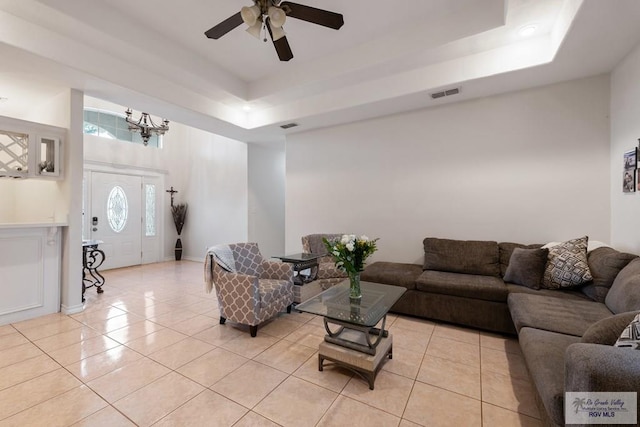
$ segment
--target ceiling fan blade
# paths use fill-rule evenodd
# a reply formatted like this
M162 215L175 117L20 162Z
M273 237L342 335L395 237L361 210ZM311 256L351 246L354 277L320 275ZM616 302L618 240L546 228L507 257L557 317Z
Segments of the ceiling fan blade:
M273 41L273 43L277 53L280 61L289 61L294 57L292 51L285 35L279 39ZM273 34L269 20L267 17L267 24L266 26L268 30L272 40L273 40Z
M205 35L209 38L214 39L218 39L243 23L240 11L205 32Z
M344 25L344 19L342 14L337 13L286 1L280 3L279 7L283 9L287 16L302 20L319 25L338 30Z
M287 40L286 36L285 36L274 42L274 46L281 61L287 61L291 60L294 56L292 52L291 48Z

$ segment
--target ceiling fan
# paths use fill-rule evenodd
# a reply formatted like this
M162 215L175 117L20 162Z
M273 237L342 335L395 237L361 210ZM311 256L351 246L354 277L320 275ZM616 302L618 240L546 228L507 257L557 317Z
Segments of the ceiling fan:
M218 39L243 23L248 25L247 32L259 39L263 30L269 32L280 61L288 61L294 57L283 28L287 16L337 30L343 26L344 22L343 15L320 9L287 1L273 0L254 0L254 5L244 7L238 12L205 32L207 38ZM265 32L264 41L268 41Z

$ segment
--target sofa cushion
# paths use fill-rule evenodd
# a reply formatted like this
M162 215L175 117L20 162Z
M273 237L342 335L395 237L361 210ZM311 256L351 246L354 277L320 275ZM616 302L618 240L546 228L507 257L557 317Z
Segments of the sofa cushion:
M609 247L599 247L588 253L588 262L591 273L593 277L593 281L581 288L582 292L587 295L592 299L599 302L604 302L608 292L619 272L631 261L638 257L635 255L621 252Z
M534 249L514 248L509 264L504 277L505 281L528 287L534 289L540 289L543 275L545 270L549 249Z
M522 286L509 283L506 283L507 289L509 294L514 293L522 293L534 295L545 296L560 298L570 299L582 301L593 301L584 294L578 290L567 289L565 290L560 290L542 289L536 290Z
M588 237L584 237L567 241L549 248L549 257L545 271L543 281L543 288L554 289L573 287L582 285L592 280L587 258L587 247Z
M581 338L581 342L605 345L614 345L624 330L639 312L635 311L633 312L621 313L603 319L591 325Z
M498 244L499 248L499 258L501 273L502 276L504 276L508 267L510 260L512 254L515 248L532 249L537 249L543 246L540 244L534 244L526 245L518 243L506 242L501 242Z
M449 272L500 277L499 251L497 242L489 241L468 241L433 238L425 238L423 242L425 255L424 269Z
M465 274L426 270L416 279L416 285L418 290L427 292L479 299L488 301L505 302L508 294L506 286L501 279L492 276Z
M558 425L564 425L564 401L565 383L564 379L565 359L565 351L572 344L579 342L579 337L526 327L520 330L519 341L526 364L544 407L551 420Z
M515 293L508 296L508 306L517 331L524 327L531 327L581 337L592 324L604 318L613 315L604 304L591 301L580 301L573 299L533 295L522 293Z
M620 271L613 283L605 299L605 303L610 310L615 313L619 313L637 310L640 310L640 258L636 258Z
M361 274L361 280L371 282L400 286L402 286L409 290L416 289L416 280L423 272L421 264L411 264L388 262L374 262L366 267Z
M640 350L640 314L635 316L629 324L625 327L620 336L614 345L618 347Z

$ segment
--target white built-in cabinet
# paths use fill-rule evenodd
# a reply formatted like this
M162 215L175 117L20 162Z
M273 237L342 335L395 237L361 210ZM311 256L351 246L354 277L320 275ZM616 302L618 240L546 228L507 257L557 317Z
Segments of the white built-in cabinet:
M62 179L62 154L64 130L40 124L2 117L0 121L0 177L17 178L29 178Z
M0 283L0 325L16 322L60 311L60 301L61 237L62 224L0 224Z
M67 129L0 116L0 325L19 321L60 311L62 242L62 231L67 224L68 213L65 208L60 208L59 198L63 196L57 183L46 180L64 180L63 159L63 145L68 133Z

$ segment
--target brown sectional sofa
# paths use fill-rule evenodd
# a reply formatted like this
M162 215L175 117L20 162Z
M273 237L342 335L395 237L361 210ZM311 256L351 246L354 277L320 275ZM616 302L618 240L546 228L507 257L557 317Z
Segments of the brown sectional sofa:
M378 262L369 265L362 274L362 280L406 287L407 291L393 307L393 312L453 323L495 332L518 335L520 346L539 398L538 405L546 425L564 425L564 391L640 391L640 351L612 346L622 330L640 310L640 258L603 246L588 253L588 263L594 280L576 289L568 290L533 289L503 281L514 248L538 248L542 245L425 238L425 261L424 265Z

